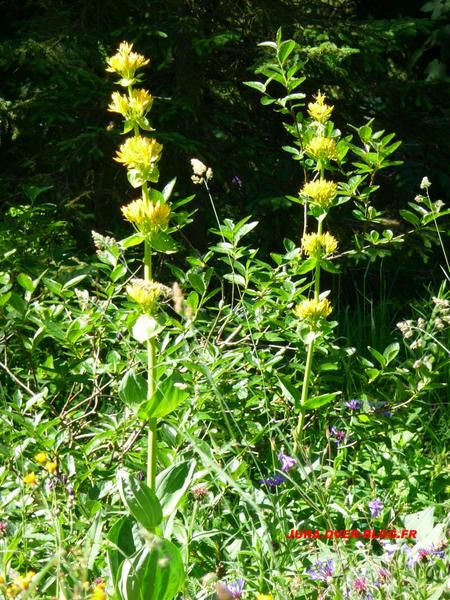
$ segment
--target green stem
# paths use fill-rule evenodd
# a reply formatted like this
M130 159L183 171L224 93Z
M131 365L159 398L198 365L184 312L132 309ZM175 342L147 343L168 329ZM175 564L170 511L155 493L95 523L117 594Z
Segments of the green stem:
M320 292L320 276L321 268L319 263L317 263L315 269L314 293L314 294L316 302L319 298ZM318 222L317 235L321 235L322 233L322 228L323 220L319 217Z
M311 376L311 372L314 347L314 338L308 343L307 352L307 356L300 403L300 413L294 438L294 452L297 450L301 443L304 424L305 412L304 406L307 400L308 395L309 381Z
M147 474L147 484L151 489L155 489L156 467L157 445L157 420L154 418L149 420L148 439ZM155 356L156 350L154 340L152 337L150 340L147 340L147 398L150 399L153 397L155 389ZM148 281L152 279L152 256L151 247L149 241L145 239L144 246L144 279ZM143 187L144 198L148 193L146 184Z

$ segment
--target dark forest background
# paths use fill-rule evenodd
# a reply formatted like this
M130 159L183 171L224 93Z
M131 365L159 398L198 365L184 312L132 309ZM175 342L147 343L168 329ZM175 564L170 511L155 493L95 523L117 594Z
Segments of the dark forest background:
M300 43L306 63L303 91L310 96L322 89L335 106L335 124L348 134L350 123L357 126L374 117L376 128L396 133L403 142L395 157L405 163L380 174L376 206L385 210L394 230L404 228L397 211L413 199L425 174L432 182L433 197L448 200L450 151L450 76L448 68L450 52L449 0L407 0L367 2L352 0L216 0L154 0L150 1L110 0L31 0L22 2L0 1L0 58L1 248L7 268L39 271L43 265L93 255L91 229L121 237L127 229L120 215L120 206L133 197L122 168L111 159L121 140L118 119L106 111L113 80L105 71L105 60L123 40L134 42L136 49L153 60L150 68L145 69L143 83L156 97L151 119L165 148L161 166L162 184L176 175L179 196L199 192L195 204L198 211L193 224L185 232L184 243L203 252L209 243L208 228L215 225L206 195L191 185L189 158L196 156L214 169L213 189L220 217L240 218L250 214L261 223L252 238L264 256L281 247L284 236L298 241L302 212L285 199L285 194L295 194L303 182L298 165L280 148L289 141L279 116L260 104L259 94L242 83L255 78L254 71L266 56L257 43L274 38L278 28ZM434 275L437 283L441 278L437 254L422 258L412 242L408 252L387 258L370 268L352 263L337 281L344 305L357 288L380 305L384 299L399 303L421 291ZM358 225L349 217L334 227L349 232Z

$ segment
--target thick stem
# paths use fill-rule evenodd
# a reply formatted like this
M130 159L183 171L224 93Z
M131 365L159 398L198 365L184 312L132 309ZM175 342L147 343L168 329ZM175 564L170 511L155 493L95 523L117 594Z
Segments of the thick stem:
M320 264L317 264L315 270L314 292L314 296L316 301L319 299L320 291L320 273L321 269ZM322 228L323 220L319 217L318 223L317 234L320 235L322 234Z
M294 450L295 452L301 443L304 424L305 410L304 406L308 397L309 382L311 375L312 362L314 350L314 338L308 343L307 356L300 403L300 413L294 439Z
M156 468L157 442L157 423L156 419L150 419L149 423L148 436L147 476L147 484L153 490L155 486ZM150 399L153 397L155 389L155 344L152 337L147 343L147 398ZM144 280L152 280L152 255L150 243L147 239L144 244ZM147 185L143 189L144 197L148 194Z

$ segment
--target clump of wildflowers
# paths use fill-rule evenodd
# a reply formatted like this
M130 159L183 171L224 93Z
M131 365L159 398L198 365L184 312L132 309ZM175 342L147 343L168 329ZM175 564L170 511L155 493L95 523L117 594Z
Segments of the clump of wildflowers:
M359 593L367 591L369 586L369 583L366 577L357 577L353 582L353 589Z
M368 503L368 507L371 513L371 516L374 518L378 517L379 513L383 510L384 506L383 502L378 498L374 500L373 500Z
M351 410L353 411L357 410L361 408L361 403L360 401L355 399L351 399L351 400L345 402L344 405L345 406Z
M326 96L320 93L320 90L316 97L314 102L310 102L308 105L308 112L309 116L317 122L323 124L327 122L330 118L334 108L334 106L328 105L325 102Z
M153 103L153 97L146 89L133 89L128 96L119 92L114 92L112 95L112 101L108 107L108 111L120 114L127 120L135 120L144 117L151 108Z
M146 234L166 228L170 218L171 210L168 204L164 202L160 202L152 203L144 199L140 198L122 207L121 210L125 218L137 228L141 233Z
M230 598L234 599L238 599L242 597L243 592L244 588L244 582L245 584L243 577L236 580L228 583L226 582L219 587L229 594Z
M307 571L307 573L311 579L321 581L328 581L334 576L335 572L335 567L334 563L332 559L327 559L326 561L322 561L318 560Z
M336 143L334 139L326 137L317 136L313 137L306 147L304 151L317 161L329 160L328 161L337 159L336 148Z
M319 257L330 255L336 252L338 245L336 238L328 232L321 234L315 233L309 234L305 234L302 239L302 248L305 254L312 257L321 258Z
M316 321L321 318L325 318L330 315L332 311L332 307L330 302L327 298L319 299L304 300L295 307L294 312L296 316L303 320Z
M272 488L274 488L286 482L286 479L284 475L278 474L279 475L275 474L274 475L266 479L261 479L257 481L261 484L265 484Z
M256 600L273 600L273 596L270 594L257 593Z
M131 280L131 284L126 287L127 293L132 300L141 306L144 312L152 313L156 308L158 301L161 296L169 294L170 289L156 281L146 280L136 278Z
M339 444L345 441L346 436L346 432L343 430L338 430L338 429L334 424L331 428L330 432L332 437L336 444Z
M12 584L8 586L7 591L6 589L6 594L8 598L13 598L22 592L28 589L33 579L36 574L34 571L28 571L25 576L19 575L15 578Z
M337 183L321 178L307 183L306 183L300 191L300 195L306 196L315 204L323 209L327 209L331 207L337 192ZM323 137L318 139L324 139Z
M280 459L281 465L281 469L283 472L287 472L293 468L294 468L297 462L295 458L289 456L281 452L280 452L278 456L279 461Z

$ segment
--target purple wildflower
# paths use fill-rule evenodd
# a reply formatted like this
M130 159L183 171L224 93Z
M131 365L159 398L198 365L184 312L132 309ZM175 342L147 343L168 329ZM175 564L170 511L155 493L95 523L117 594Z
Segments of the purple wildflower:
M357 410L361 407L361 403L360 401L355 399L351 399L351 400L345 402L344 405L352 411Z
M238 599L242 597L244 585L244 578L240 578L232 582L228 583L225 584L225 588L229 593L233 599Z
M392 416L392 412L387 409L386 405L387 405L386 401L377 401L375 402L370 402L369 405L370 409L374 411L375 412L381 413L383 416L390 417Z
M387 579L390 577L390 573L389 570L383 567L381 567L378 571L378 577L379 581L382 581Z
M363 577L357 577L353 582L353 587L358 593L361 592L367 591L368 587L368 582L367 578Z
M295 458L289 456L281 452L278 456L279 461L280 459L281 465L281 469L283 472L287 472L295 466L297 462Z
M331 434L334 439L333 441L337 444L339 444L345 441L346 433L346 432L342 430L338 430L336 426L333 425L330 430Z
M368 503L368 506L370 510L372 518L376 518L379 514L379 513L384 507L384 505L378 497L376 500L373 500Z
M287 479L283 476L285 475L278 474L274 474L274 475L266 479L262 479L257 481L261 484L265 484L273 488L285 482L286 480Z
M243 185L241 178L237 175L234 175L231 180L231 183L239 189L242 189Z
M333 577L335 571L335 567L333 562L330 558L325 561L321 561L319 560L314 563L314 565L307 570L307 574L314 580L325 581Z

